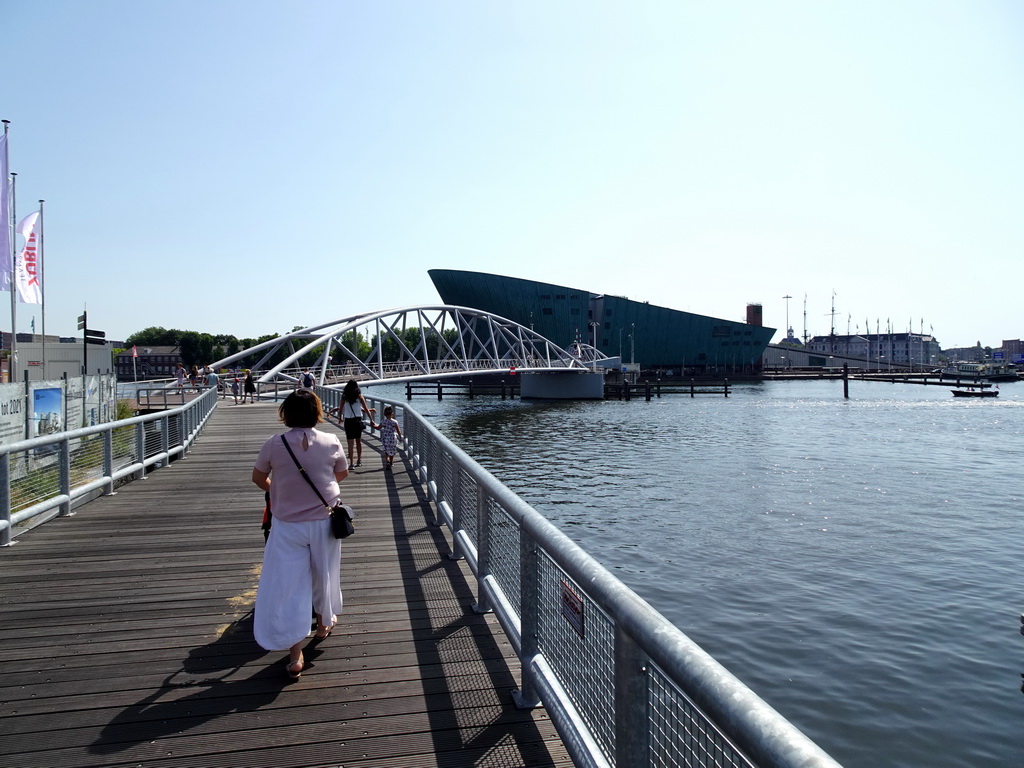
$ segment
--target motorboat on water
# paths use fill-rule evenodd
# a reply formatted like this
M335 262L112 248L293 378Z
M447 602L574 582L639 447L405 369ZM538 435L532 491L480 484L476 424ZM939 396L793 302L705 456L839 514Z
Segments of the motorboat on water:
M970 388L966 389L955 389L951 390L954 397L996 397L1000 394L998 389L977 389Z

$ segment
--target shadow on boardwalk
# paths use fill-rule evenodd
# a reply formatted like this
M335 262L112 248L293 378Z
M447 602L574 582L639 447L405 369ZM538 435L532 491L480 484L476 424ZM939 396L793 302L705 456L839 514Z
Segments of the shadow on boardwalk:
M303 678L293 683L283 671L287 653L265 653L252 640L252 609L262 552L262 495L248 479L261 442L280 428L273 404L235 406L222 403L189 456L111 495L22 535L14 546L0 550L0 708L0 742L4 765L31 766L387 766L550 766L571 764L543 710L520 712L510 703L518 672L515 656L493 618L472 613L474 597L461 564L448 558L449 544L408 467L397 464L393 473L382 471L374 439L367 441L367 461L342 484L344 499L358 510L357 534L343 545L343 588L346 606L337 630L323 643L310 639Z

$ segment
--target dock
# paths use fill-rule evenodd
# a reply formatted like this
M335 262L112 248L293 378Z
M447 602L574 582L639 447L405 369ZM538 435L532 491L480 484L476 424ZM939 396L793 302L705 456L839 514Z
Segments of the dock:
M329 639L310 642L305 651L306 668L298 682L286 676L287 652L264 652L252 639L252 611L261 563L263 494L249 480L259 445L282 428L273 402L241 405L222 401L189 454L142 479L18 536L15 544L0 550L0 752L2 765L23 768L125 767L368 768L571 766L571 762L544 709L517 710L511 698L520 674L515 654L493 616L474 613L468 568L448 556L451 547L410 467L397 455L394 473L384 472L376 437L364 440L363 464L342 483L343 500L357 510L356 534L342 544L342 586L346 609ZM335 422L322 428L341 434Z

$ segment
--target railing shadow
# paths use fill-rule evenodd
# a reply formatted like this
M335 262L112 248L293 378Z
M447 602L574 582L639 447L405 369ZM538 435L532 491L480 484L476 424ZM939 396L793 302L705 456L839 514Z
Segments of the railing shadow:
M512 705L511 692L517 685L491 627L483 616L473 612L474 594L457 561L448 558L451 550L442 528L435 524L429 501L406 456L398 452L394 472L382 471L387 488L407 604L424 606L429 615L423 620L410 615L417 659L421 669L439 668L442 674L422 680L425 695L439 703L428 712L435 749L443 766L443 752L454 749L450 733L473 734L455 746L464 756L467 750L481 756L474 765L529 765L533 768L555 765L536 726ZM474 673L485 676L488 684L464 692L453 685L452 677ZM416 493L416 509L404 508L401 496L406 493L405 507L410 492Z
M88 748L88 752L99 755L110 755L128 750L138 745L176 735L228 714L258 710L272 703L289 681L283 670L285 658L278 664L260 667L253 673L237 679L231 677L267 653L253 641L252 612L235 622L214 641L190 650L180 669L168 676L159 687L135 703L124 708L102 730L98 738ZM184 696L177 695L183 691L192 691Z

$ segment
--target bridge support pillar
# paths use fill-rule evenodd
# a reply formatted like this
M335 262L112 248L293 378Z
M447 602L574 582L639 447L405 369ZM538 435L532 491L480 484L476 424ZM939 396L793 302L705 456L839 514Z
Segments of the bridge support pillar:
M525 399L579 400L586 399L604 399L604 374L599 372L567 372L530 372L521 374L520 389L520 398Z

